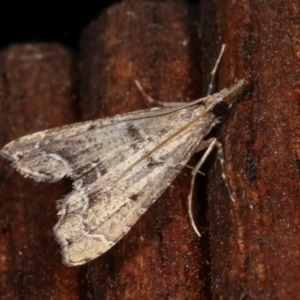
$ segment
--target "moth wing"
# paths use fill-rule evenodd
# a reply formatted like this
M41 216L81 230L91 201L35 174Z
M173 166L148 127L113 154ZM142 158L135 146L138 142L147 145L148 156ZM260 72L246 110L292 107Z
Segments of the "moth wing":
M130 145L138 139L143 140L143 136L137 136L132 126L127 122L129 119L138 126L143 122L143 117L153 114L170 110L162 108L155 108L148 110L144 110L97 120L68 125L48 130L42 131L22 137L8 144L1 150L1 154L6 158L12 161L13 164L23 175L32 177L38 181L56 181L65 176L75 179L97 167L98 171L102 175L119 163L124 153L132 154L129 149ZM155 128L149 128L149 132Z
M161 131L170 130L171 124L164 124L164 127L160 129L155 118L157 114L167 114L173 109L161 107L124 114L109 118L100 119L93 121L78 123L43 131L22 137L8 144L2 149L1 154L8 159L12 161L14 167L16 167L23 175L32 177L38 181L56 181L67 175L75 180L84 174L88 174L95 179L105 174L122 162L124 158L132 155L146 144L149 138L155 134L161 134ZM135 129L140 127L140 131Z
M189 124L183 131L181 126L174 125L174 120L180 120L180 118L172 120L172 127L165 124L168 129L161 135L157 134L155 141L151 141L142 149L124 160L122 164L115 167L114 172L106 174L94 182L86 182L68 196L63 201L60 213L61 217L54 230L58 241L61 245L65 264L73 266L82 264L97 257L105 252L121 239L155 200L163 193L190 158L198 144L203 138L216 117L210 112L195 122L191 122L199 111L195 109L179 113L176 117L189 118ZM160 120L155 119L154 123L159 124Z

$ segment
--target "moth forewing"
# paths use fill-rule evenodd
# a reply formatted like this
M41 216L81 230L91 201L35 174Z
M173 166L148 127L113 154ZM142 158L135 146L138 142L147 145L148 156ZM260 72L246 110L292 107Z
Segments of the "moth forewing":
M148 119L146 123L144 118L130 123L130 127L136 136L139 131L138 140L131 141L131 145L141 144L139 148L133 147L134 151L129 148L130 154L113 169L89 184L76 190L62 205L62 216L55 229L56 236L63 248L64 262L69 265L81 264L102 254L115 244L134 224L139 218L170 184L185 165L194 151L200 136L202 139L215 117L211 112L206 114L195 123L194 119L205 109L201 106L192 106L160 116L154 116L152 121ZM148 122L155 127L156 135L147 131L147 126ZM141 135L142 131L148 138L143 139ZM178 120L175 127L173 120ZM83 206L78 206L79 202Z
M172 107L161 107L124 114L113 117L69 125L28 135L10 143L3 148L2 155L12 161L14 166L22 173L38 180L55 181L67 175L74 180L74 190L59 203L59 220L54 229L55 236L61 245L65 264L70 266L82 264L97 257L112 247L136 222L147 209L164 191L188 161L211 128L220 119L214 112L215 105L224 100L230 105L245 85L242 79L231 88L207 97Z

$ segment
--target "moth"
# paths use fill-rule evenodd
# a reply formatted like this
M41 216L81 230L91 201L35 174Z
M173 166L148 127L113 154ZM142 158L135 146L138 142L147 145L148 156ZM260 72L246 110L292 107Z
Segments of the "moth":
M222 90L218 93L187 103L172 103L164 106L117 115L113 117L73 124L42 131L22 137L6 145L0 153L11 162L13 166L25 176L40 181L55 182L66 176L74 181L74 190L58 202L59 219L54 228L54 234L62 248L63 262L69 266L81 265L103 254L119 241L167 188L186 164L195 152L204 148L211 149L214 145L215 139L207 141L204 139L214 125L218 123L222 115L241 92L245 83L243 79L235 83L231 88ZM210 150L204 153L203 162ZM197 166L198 170L202 163Z

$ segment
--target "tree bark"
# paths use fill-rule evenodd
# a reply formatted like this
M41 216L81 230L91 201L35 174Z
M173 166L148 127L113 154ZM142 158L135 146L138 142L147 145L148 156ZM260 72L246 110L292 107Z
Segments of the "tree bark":
M1 228L0 257L0 299L77 299L86 284L79 279L83 269L69 269L62 265L59 246L54 239L52 228L57 221L56 210L56 201L68 192L70 185L66 186L65 182L50 185L46 183L39 183L29 178L25 178L13 169L8 162L1 158L0 163L0 224ZM79 119L75 117L77 109L72 97L77 94L76 87L77 75L72 54L62 46L45 44L14 45L1 53L1 70L0 117L1 127L0 142L1 146L21 136L41 130L74 122Z
M0 160L0 191L1 197L0 216L1 236L0 291L2 299L269 299L298 299L299 290L299 266L298 262L299 236L299 186L300 162L298 97L299 55L299 3L291 1L202 1L201 14L197 7L182 1L172 2L125 1L110 7L86 29L82 37L79 64L79 81L74 67L78 62L70 52L57 45L15 45L2 52L0 59L0 141L1 145L26 134L80 120L93 119L150 107L134 85L134 80L138 79L148 94L161 101L184 101L204 96L208 86L209 74L223 42L227 46L216 77L216 90L230 86L237 77L247 79L247 86L216 132L224 147L226 177L236 201L231 201L221 176L221 169L217 160L211 167L208 178L209 186L208 209L205 196L206 179L200 178L198 185L198 199L194 203L197 222L203 236L200 240L192 230L187 213L187 199L190 183L190 171L186 168L157 202L148 211L122 240L105 254L84 266L70 268L62 265L59 246L54 240L52 229L57 220L55 202L72 190L70 183L64 181L51 185L35 182L19 175L4 160Z
M224 123L220 132L220 138L225 148L227 179L234 193L235 203L230 200L220 179L220 172L211 174L210 181L209 203L211 250L212 298L217 299L298 299L300 288L299 248L300 244L299 215L299 116L298 108L299 48L300 2L290 1L238 1L234 2L214 1L207 1L202 8L203 29L212 19L217 20L218 27L211 26L207 31L203 32L203 49L215 47L211 40L221 35L221 42L226 43L226 50L219 71L219 89L229 85L235 78L244 78L249 82L243 96L235 105L230 115Z

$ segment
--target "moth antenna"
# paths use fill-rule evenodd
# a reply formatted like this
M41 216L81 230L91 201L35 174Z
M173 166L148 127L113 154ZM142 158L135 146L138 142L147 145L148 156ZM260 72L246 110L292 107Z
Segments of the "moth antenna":
M225 48L225 44L222 44L222 46L218 57L216 61L213 69L210 74L211 76L210 82L208 88L207 95L210 95L212 92L214 88L215 84L215 79L218 67L224 52Z

